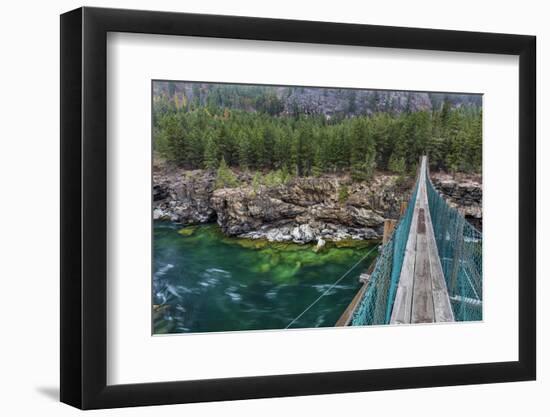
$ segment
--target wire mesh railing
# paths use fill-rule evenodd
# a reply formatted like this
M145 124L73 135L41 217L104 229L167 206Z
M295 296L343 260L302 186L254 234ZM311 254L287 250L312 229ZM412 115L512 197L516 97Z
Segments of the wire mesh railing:
M400 275L413 214L418 187L418 181L415 185L406 210L387 243L381 246L380 253L373 271L368 281L367 288L363 297L354 313L351 324L353 326L387 324L390 320Z
M475 321L482 320L482 303L483 297L482 274L482 234L469 223L465 219L455 208L450 207L442 196L436 190L428 176L427 183L427 190L429 206L435 238L451 304L456 321Z
M426 187L429 207L433 230L450 301L456 321L482 321L483 294L482 277L482 234L476 229L454 208L450 207L434 187L430 179L426 167ZM382 246L373 271L369 278L365 292L354 313L350 324L353 326L389 324L399 281L415 205L419 185L417 180L405 212L387 243Z

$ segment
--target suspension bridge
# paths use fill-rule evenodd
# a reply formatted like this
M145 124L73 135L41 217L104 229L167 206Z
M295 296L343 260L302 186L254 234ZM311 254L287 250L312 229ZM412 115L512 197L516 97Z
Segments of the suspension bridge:
M413 323L423 323L482 320L482 234L466 221L458 211L447 204L434 187L428 175L427 156L422 156L418 174L407 207L390 236L381 245L377 259L363 275L363 285L335 326L350 326Z

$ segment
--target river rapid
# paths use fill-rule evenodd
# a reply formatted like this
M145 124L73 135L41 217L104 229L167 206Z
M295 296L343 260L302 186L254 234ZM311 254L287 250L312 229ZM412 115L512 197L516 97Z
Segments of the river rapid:
M376 241L353 240L335 243L329 242L318 252L313 244L276 243L267 241L225 237L215 224L185 227L167 221L156 221L154 225L153 310L153 334L253 330L284 329L322 294L376 245ZM375 259L375 250L335 286L298 320L292 324L292 328L305 328L333 326L347 306L359 288L358 276Z

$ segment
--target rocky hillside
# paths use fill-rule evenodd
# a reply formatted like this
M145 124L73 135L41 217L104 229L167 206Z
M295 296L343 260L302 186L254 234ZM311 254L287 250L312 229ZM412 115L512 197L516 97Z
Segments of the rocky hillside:
M385 218L397 219L402 201L408 200L411 183L403 183L394 175L378 174L368 183L354 183L346 176L328 176L316 178L294 178L286 184L273 186L254 185L251 174L238 173L239 187L216 189L216 174L202 170L186 170L164 167L155 167L153 196L154 220L168 220L188 225L217 222L226 235L253 238L263 238L273 241L290 241L301 243L323 240L370 239L381 238ZM482 190L481 183L472 178L460 177L453 178L445 174L435 174L433 178L434 184L446 197L451 205L456 207L477 227L481 230L482 210Z
M419 92L353 89L296 87L276 86L253 86L184 82L164 82L156 81L153 86L153 94L158 97L164 96L181 104L194 102L199 105L204 106L211 103L221 107L238 108L250 111L265 111L273 115L298 114L322 114L329 118L336 115L348 116L383 112L400 113L406 111L415 111L440 109L446 99L452 108L467 106L481 107L481 95L471 94L454 94Z

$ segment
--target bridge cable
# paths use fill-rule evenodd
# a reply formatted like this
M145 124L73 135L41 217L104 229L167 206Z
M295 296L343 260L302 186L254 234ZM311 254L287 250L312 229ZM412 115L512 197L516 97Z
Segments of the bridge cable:
M349 269L336 281L312 303L286 326L285 329L287 329L298 320L322 298L326 295L341 281L355 268L370 255L373 251L379 247L381 243L378 243L364 256L358 261Z

